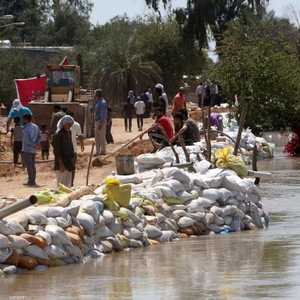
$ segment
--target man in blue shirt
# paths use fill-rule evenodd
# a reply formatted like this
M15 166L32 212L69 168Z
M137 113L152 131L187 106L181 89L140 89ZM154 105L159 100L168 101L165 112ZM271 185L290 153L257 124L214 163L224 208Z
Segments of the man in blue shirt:
M103 93L101 89L97 89L95 93L95 102L96 100L95 107L95 132L96 152L96 156L101 155L105 155L106 153L106 130L107 124L108 108L107 103L103 96Z
M22 154L23 162L27 170L28 176L28 182L24 185L32 186L36 186L36 169L35 165L36 147L40 142L41 137L39 128L36 124L32 123L32 116L29 114L25 114L23 117L24 126L23 131Z
M7 125L7 133L9 132L10 126L13 119L18 118L20 119L20 124L22 127L23 123L23 118L25 114L33 115L30 109L22 105L19 99L15 99L13 102L11 109L8 116Z

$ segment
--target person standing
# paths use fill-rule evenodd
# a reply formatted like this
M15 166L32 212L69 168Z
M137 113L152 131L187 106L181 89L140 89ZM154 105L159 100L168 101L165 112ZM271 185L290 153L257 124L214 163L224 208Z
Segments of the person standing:
M57 129L57 125L59 121L62 117L66 115L64 111L63 113L62 107L59 105L54 105L52 117L50 123L50 134L53 135L54 135Z
M137 119L137 123L138 129L139 131L143 131L143 120L145 112L146 106L143 100L139 97L138 96L136 104L135 105Z
M185 91L184 87L180 87L180 88L178 92L174 98L173 102L173 106L172 113L174 114L178 112L183 110L187 110L187 103L185 95Z
M24 115L32 115L32 111L28 108L22 105L20 100L19 99L15 99L12 104L12 106L8 116L6 127L7 127L7 133L9 133L11 123L13 119L18 117L20 120L20 124L22 127L24 123L23 119Z
M108 108L107 123L107 127L106 138L107 144L114 144L114 141L112 133L112 110L109 106Z
M95 132L96 152L96 156L103 155L107 154L106 153L106 138L107 120L108 110L107 103L103 96L103 92L101 89L97 89L95 93L95 98L96 102L95 107Z
M216 82L214 81L210 87L211 101L211 106L213 106L217 105L218 100L219 88Z
M195 93L198 100L198 105L200 108L203 107L204 90L204 87L202 82L199 82L201 83L197 86L196 91Z
M80 145L81 152L84 152L85 149L84 144L84 138L82 132L81 125L75 120L74 115L71 111L67 114L72 117L74 121L74 122L70 130L71 130L71 134L74 152L75 160L75 167L73 171L72 172L72 181L71 185L72 187L74 186L74 182L76 170L77 157L78 149L77 141L79 141Z
M166 115L168 110L169 102L168 104L168 99L167 95L164 90L164 86L161 84L159 83L155 85L156 94L158 95L158 109L162 110L164 113L164 115Z
M128 93L127 101L132 105L134 105L136 101L136 98L133 90L130 90Z
M72 137L71 128L74 123L74 119L70 116L66 114L59 122L57 126L57 130L53 137L52 143L55 159L55 169L57 177L57 185L62 184L68 187L72 187L72 175L75 170L75 157L74 146L72 141Z
M47 160L49 159L50 141L50 136L46 125L42 125L41 128L41 150L42 160Z
M151 116L153 104L153 96L151 88L149 88L147 92L146 93L146 94L148 98L148 105L147 110L148 116Z
M20 124L20 119L21 118L17 117L15 118L14 119L14 128L11 129L11 146L13 150L14 165L16 166L18 164L19 158L22 152L22 144L23 134L23 130Z
M132 120L134 112L133 113L134 107L128 100L124 103L123 108L123 115L124 119L125 131L127 131L131 132L132 130Z
M211 105L211 93L210 84L207 82L204 87L204 94L205 92L204 99L204 107L212 106Z
M36 168L35 164L36 150L37 145L40 143L41 138L40 131L38 126L32 122L32 116L29 114L25 114L23 117L24 126L23 130L22 151L22 156L23 162L27 170L28 176L28 181L24 185L32 186L36 186Z

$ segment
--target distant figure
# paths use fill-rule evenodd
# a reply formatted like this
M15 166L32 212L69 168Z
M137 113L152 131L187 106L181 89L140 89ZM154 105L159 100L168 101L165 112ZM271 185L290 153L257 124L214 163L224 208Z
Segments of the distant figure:
M107 123L107 127L106 138L107 144L114 144L114 141L112 133L112 110L109 106L108 108Z
M197 86L196 91L195 93L198 100L198 104L200 108L203 107L203 100L205 96L205 94L203 82L199 82L201 83Z
M197 125L193 120L189 119L187 119L183 112L178 112L173 116L174 118L174 125L176 134L175 135L171 142L180 144L180 138L181 138L185 145L192 145L195 143L200 141L200 131Z
M185 94L185 88L183 87L181 87L178 92L174 98L173 102L173 106L172 113L174 114L182 110L187 110L187 102Z
M145 112L146 106L143 100L139 97L138 96L136 104L135 105L137 119L137 123L138 129L139 131L143 131L143 120Z
M155 90L158 97L158 105L157 109L160 109L164 114L165 115L167 114L169 103L168 104L168 99L167 95L164 90L164 86L161 84L159 83L155 85Z
M25 167L26 167L28 175L28 181L24 184L32 187L36 186L36 169L35 165L36 149L37 145L39 144L41 139L39 127L36 124L32 123L32 116L29 114L25 114L23 117L24 126L23 130L22 153L22 159Z
M53 112L50 124L50 135L54 135L57 129L57 125L60 119L64 116L65 116L65 112L63 112L62 107L59 105L54 105L53 110Z
M205 83L204 88L204 94L205 92L203 104L205 108L206 107L211 106L211 92L209 83Z
M73 172L72 170L72 181L71 185L73 188L74 184L76 170L77 156L78 150L77 141L79 141L80 145L81 152L84 152L85 149L84 144L84 138L82 132L81 125L75 120L74 115L71 111L67 114L72 117L74 121L74 122L70 130L71 130L71 134L74 152L75 160L75 168Z
M32 113L30 109L22 105L20 100L19 99L15 99L12 104L12 106L8 116L6 129L7 131L5 132L9 133L11 123L14 118L18 117L20 120L20 124L22 127L24 123L23 119L24 115L32 115Z
M218 130L223 132L223 119L221 114L214 112L212 112L210 116L210 118L211 126L215 126L217 129Z
M134 105L136 101L136 97L134 93L134 91L130 90L128 93L127 101L132 105Z
M125 131L127 131L131 132L132 130L132 120L134 112L134 105L132 105L128 100L124 103L123 108L123 115L124 119Z
M107 122L108 108L107 103L103 96L103 93L101 89L97 89L95 93L95 98L96 102L95 107L95 130L96 152L96 156L103 155L107 154L106 153L106 136Z
M49 159L50 141L50 135L46 125L42 125L41 128L41 150L42 160L47 160Z
M11 129L11 144L13 151L14 163L15 167L17 165L19 161L19 157L21 156L22 150L22 149L23 130L20 124L20 119L21 118L17 117L15 118L14 119L14 128Z
M146 94L148 98L148 107L146 107L147 111L147 115L150 116L152 112L153 103L154 99L153 101L153 96L151 88L149 88L146 93Z
M73 126L74 122L73 118L69 115L65 115L59 122L56 133L54 134L52 142L55 159L55 169L57 177L57 185L62 184L68 187L72 187L72 174L75 170L75 154L72 139L71 127Z
M214 81L210 87L211 101L211 106L214 106L218 104L218 100L219 88L216 82Z

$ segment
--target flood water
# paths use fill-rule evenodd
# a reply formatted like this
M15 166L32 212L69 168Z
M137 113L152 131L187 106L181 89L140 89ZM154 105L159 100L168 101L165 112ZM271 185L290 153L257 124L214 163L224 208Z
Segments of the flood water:
M274 173L274 177L261 185L265 209L271 213L271 223L268 230L233 234L211 237L202 237L151 247L147 249L137 250L107 256L100 260L95 260L83 265L74 265L65 267L53 268L43 273L34 272L0 279L0 299L141 299L145 300L162 299L292 299L300 299L300 160L284 158L280 153L276 159L261 163L260 168L266 170L270 170Z

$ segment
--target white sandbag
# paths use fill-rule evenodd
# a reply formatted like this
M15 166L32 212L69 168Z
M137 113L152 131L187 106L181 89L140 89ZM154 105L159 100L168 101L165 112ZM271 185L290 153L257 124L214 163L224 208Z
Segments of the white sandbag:
M203 192L202 196L205 198L209 199L213 201L216 201L222 197L222 195L219 190L220 189L209 188L211 189L205 189Z
M176 220L180 219L182 217L188 217L189 215L186 211L182 210L176 210L172 212L172 218Z
M102 251L104 253L111 253L113 250L113 246L111 242L106 240L107 241L101 241Z
M208 187L209 188L213 188L217 189L221 187L222 187L223 181L224 181L224 177L220 176L215 176L217 177L207 177L203 179L203 181L204 185Z
M112 244L114 250L117 251L122 251L123 249L123 247L121 241L120 242L119 238L115 237L111 236L113 237L108 237L107 240L108 241Z
M233 217L231 216L226 216L225 218L224 216L224 221L225 225L230 226L233 220Z
M13 253L13 249L10 247L6 248L0 248L0 263L4 263Z
M64 244L71 244L71 242L69 238L65 232L61 227L54 225L48 225L45 227L45 231L50 234L53 243L57 245Z
M214 219L214 223L219 226L221 226L225 225L225 222L223 218L217 215L215 215Z
M95 224L94 218L90 215L85 213L79 212L79 214L77 216L77 220L78 220L80 225L83 226L84 229L87 234L87 235L92 236L94 232Z
M165 186L160 185L158 186L153 187L153 192L154 192L160 197L173 198L177 197L176 193L170 188L171 187Z
M224 217L229 216L233 217L238 212L238 208L236 206L232 205L229 205L223 208L223 215Z
M166 168L168 169L164 169L163 171L165 178L175 179L176 180L183 184L187 189L189 189L191 185L191 181L189 175L184 171L178 168Z
M136 160L139 165L146 169L149 169L161 166L166 162L162 159L156 154L153 154L149 153L147 154L142 154L137 157Z
M158 228L155 226L147 224L144 229L144 230L146 233L148 238L152 239L156 239L160 237L162 235L162 231Z
M123 216L123 214L128 216L129 219L135 224L142 222L140 221L142 220L133 213L133 212L126 208L122 207L120 209L120 214L122 214Z
M258 228L262 229L263 227L263 225L259 210L257 206L254 203L250 202L249 207L249 214L251 217L254 223Z
M138 184L142 183L142 181L140 177L136 174L132 174L134 175L116 175L115 177L119 180L121 184L130 184L130 183L134 184Z
M46 241L48 246L52 243L52 239L50 234L48 232L44 231L38 231L35 235L39 237L40 237Z
M65 245L64 248L68 255L76 257L82 258L82 252L78 246L72 245Z
M72 217L76 217L79 211L80 207L80 205L79 204L75 204L74 202L74 204L71 202L70 206L69 206L65 208L64 209L64 213L62 214L71 215Z
M100 214L98 220L96 227L96 228L100 228L106 225L105 222L105 221L104 217Z
M176 193L182 192L185 191L185 187L182 183L175 179L168 179L168 180L158 183L157 185L165 186L170 188L170 189Z
M192 219L192 218L185 216L183 217L181 217L178 221L178 226L181 228L186 228L192 226L194 223L195 225L195 220Z
M218 190L221 195L221 198L219 198L223 201L221 202L226 202L229 198L233 197L233 193L227 189L225 188L222 188L218 189Z
M10 235L14 235L15 233L13 229L9 227L9 223L8 223L5 221L0 221L0 234L7 235L5 236Z
M65 213L65 208L61 207L57 207L59 206L55 207L49 207L47 214L48 219L49 218L64 217L66 212Z
M25 231L25 230L23 226L17 222L13 220L8 222L7 221L7 225L14 233L14 235L19 235L26 232Z
M205 216L205 224L207 225L214 224L215 222L216 215L215 215L212 213L206 213Z
M109 229L116 235L117 234L121 234L123 230L123 226L121 222L117 219L115 219L112 223L108 225Z
M210 212L221 217L223 217L223 209L219 207L215 206L214 206L210 208Z
M65 228L71 225L72 223L72 219L70 215L65 216L67 217L58 217L56 218L57 224L60 227Z
M11 241L7 238L8 237L2 234L0 234L0 249L11 247L12 245ZM13 237L15 236L10 236Z
M184 203L185 203L192 200L196 198L198 198L198 193L193 195L194 194L184 191L181 193L177 194L178 198Z
M39 247L35 245L31 245L25 248L24 249L24 254L26 255L40 259L47 259L49 258L46 252L47 251L45 251Z
M209 187L207 183L205 181L206 177L204 175L191 173L189 175L191 182L192 188L195 189L196 187L202 189L208 189Z
M58 259L63 258L67 256L67 252L60 246L52 244L51 245L45 248L45 251L49 257L49 258L54 259Z
M45 228L41 225L35 225L29 224L27 228L27 231L31 233L31 234L35 234L39 231L44 229Z
M80 206L80 213L85 213L91 215L93 217L94 221L97 221L99 217L100 213L98 210L98 209L95 202L91 200L85 200L84 202L83 200Z
M229 190L231 191L235 191L244 193L251 192L255 187L254 183L249 179L241 179L240 177L236 176L225 176L224 179L223 186Z
M177 232L178 230L178 226L175 220L170 219L166 219L163 223L160 223L160 226L162 230L166 231L170 231Z
M215 202L211 200L204 198L197 198L199 199L192 200L190 204L187 205L187 208L188 212L193 213L200 212L198 211L203 211L208 208L209 208L214 205Z
M167 231L162 231L162 234L159 238L159 242L170 242L174 240L174 239L178 237L178 235L174 232L169 230Z
M57 220L54 218L47 218L47 225L54 225L58 226Z
M29 209L31 210L27 210L26 213L28 215L29 219L29 223L35 225L46 225L47 223L47 217L43 214L37 209Z
M204 212L197 212L195 213L189 213L189 216L197 222L206 223L206 218L205 220L206 213Z
M14 221L19 224L24 228L26 228L28 224L29 220L29 218L27 214L22 211L20 211L16 213L6 217L4 220L5 222L9 222Z
M15 249L21 249L29 246L30 244L30 242L29 242L25 239L20 236L14 235L10 235L9 238L10 244L11 242L11 247ZM3 248L1 244L2 244L1 239L1 234L0 237L0 248ZM10 245L6 246L9 247L9 246Z
M167 219L166 216L160 213L156 213L155 216L157 220L157 222L158 224L163 222Z
M103 226L105 227L98 228L95 233L95 240L97 240L97 241L114 235L114 234L107 226Z
M96 195L93 194L89 195L85 195L80 198L81 204L83 204L83 203L88 201L99 202L103 202L103 197L99 195Z
M143 243L139 240L131 239L129 241L129 247L132 248L141 248L143 247Z
M105 224L107 225L111 224L114 220L115 218L111 211L107 210L104 210L102 214L102 216L103 216L105 220Z
M127 238L132 239L138 240L138 239L142 238L142 234L143 235L141 231L133 227L132 228L124 229L123 234L124 232L124 234Z
M176 210L186 210L187 208L188 207L182 204L174 204L176 205L171 205L169 208L171 212L175 211Z
M194 167L197 172L197 173L202 174L203 174L207 173L210 168L211 168L212 164L206 160L201 160L200 162L198 161L194 163Z

